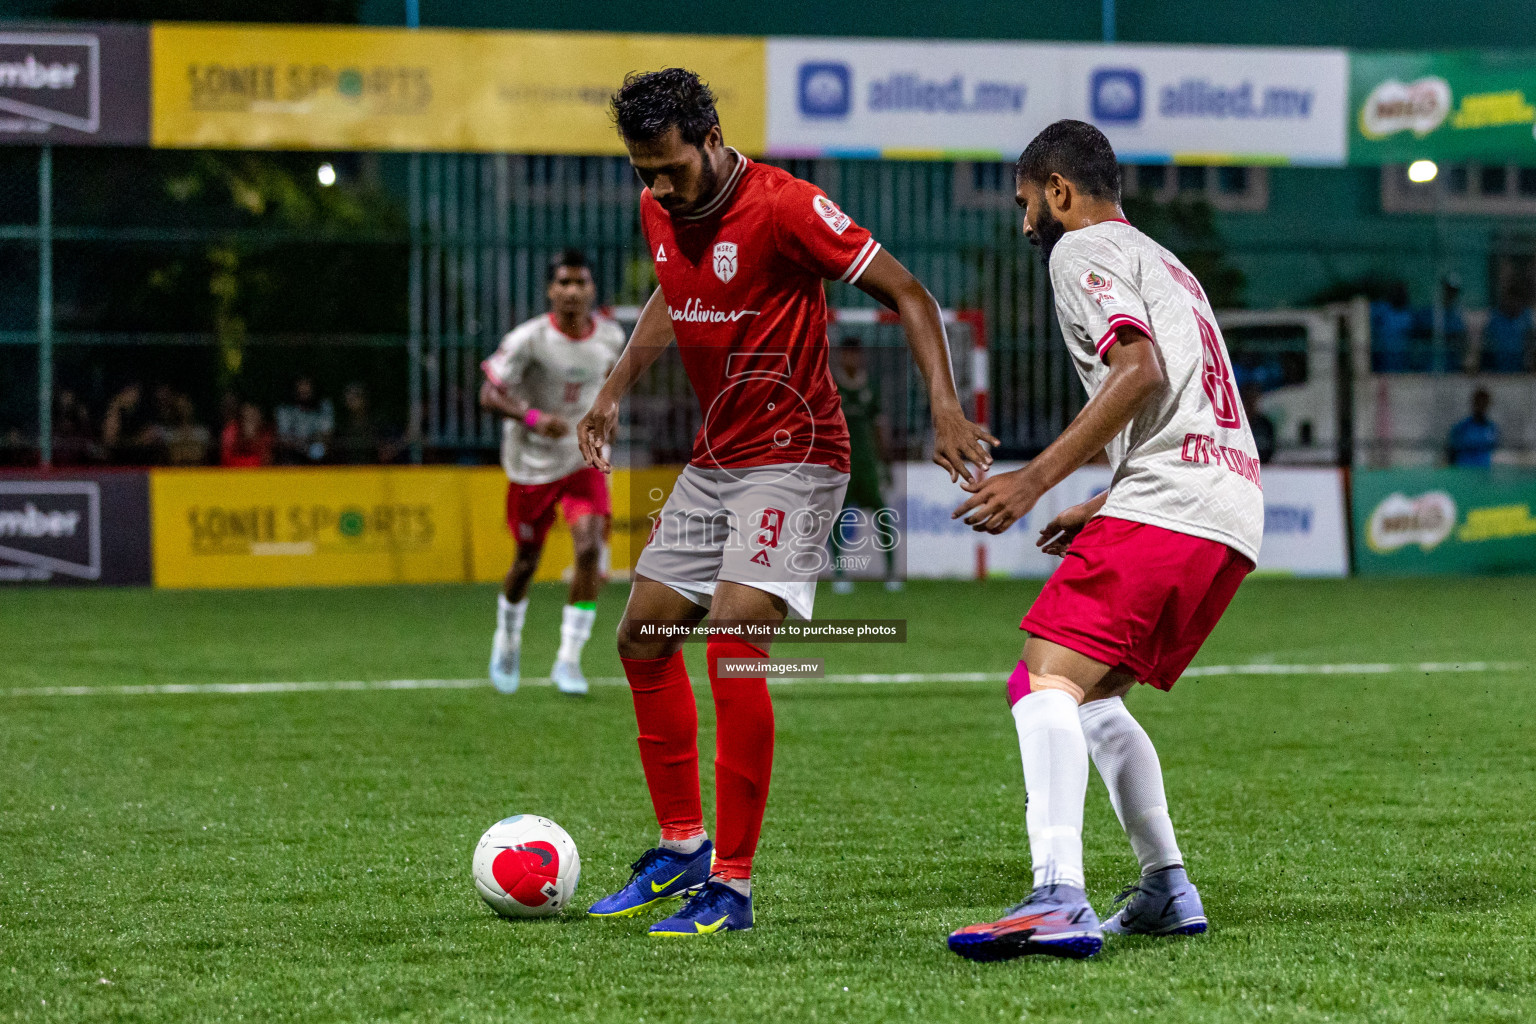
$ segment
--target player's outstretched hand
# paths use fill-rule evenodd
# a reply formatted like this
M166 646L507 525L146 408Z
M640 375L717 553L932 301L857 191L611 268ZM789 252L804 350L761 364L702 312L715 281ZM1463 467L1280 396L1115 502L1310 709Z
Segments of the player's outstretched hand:
M605 445L615 431L618 415L618 403L599 396L593 406L579 422L576 429L579 448L583 458L587 464L606 473L611 472L611 466L603 453Z
M1097 511L1094 502L1085 502L1062 511L1051 520L1041 531L1036 543L1046 554L1059 557L1064 555L1073 540Z
M964 522L978 532L1001 534L1030 511L1039 499L1041 493L1031 480L1026 470L1021 469L986 479L980 479L962 484L962 489L972 493L970 497L955 510L951 518L965 517Z
M970 462L983 472L992 465L992 457L982 442L995 446L1001 444L986 428L970 421L957 409L948 413L935 413L935 442L933 462L950 472L952 482L962 479L969 483L975 480L965 463Z

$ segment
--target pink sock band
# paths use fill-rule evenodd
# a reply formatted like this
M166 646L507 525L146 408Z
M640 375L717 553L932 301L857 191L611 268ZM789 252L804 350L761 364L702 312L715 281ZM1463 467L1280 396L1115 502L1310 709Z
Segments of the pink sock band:
M1010 708L1020 700L1031 693L1029 670L1023 660L1020 660L1007 680L1007 694Z

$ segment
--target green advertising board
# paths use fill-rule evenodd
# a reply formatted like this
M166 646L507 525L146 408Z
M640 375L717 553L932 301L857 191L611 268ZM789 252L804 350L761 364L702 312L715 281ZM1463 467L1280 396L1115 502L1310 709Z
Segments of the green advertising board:
M1352 477L1355 567L1360 574L1422 575L1536 572L1536 470L1496 469L1448 469L1356 471Z
M1494 50L1426 52L1351 52L1351 105L1349 162L1369 165L1405 163L1424 158L1440 161L1481 160L1536 161L1536 50Z

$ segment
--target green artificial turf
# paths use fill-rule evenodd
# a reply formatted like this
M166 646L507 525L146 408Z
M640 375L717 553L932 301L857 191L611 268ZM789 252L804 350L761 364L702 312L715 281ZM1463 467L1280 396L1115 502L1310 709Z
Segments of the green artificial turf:
M757 865L755 931L687 942L647 939L650 920L503 922L483 907L469 883L470 850L484 827L515 810L547 814L573 833L584 859L577 909L625 881L628 862L655 838L625 689L600 685L583 701L533 687L509 699L486 689L36 697L14 691L46 686L476 677L484 672L494 591L472 587L197 593L35 590L0 593L0 1020L571 1021L1516 1021L1536 1018L1536 736L1536 578L1469 581L1249 581L1196 664L1493 661L1529 662L1527 671L1187 678L1170 695L1138 690L1128 701L1159 747L1178 835L1213 924L1208 935L1188 940L1112 940L1095 960L969 964L943 947L950 928L995 915L1029 888L1023 792L1012 725L999 683L793 684L773 688L779 730L774 785ZM820 595L820 615L908 619L908 644L801 647L836 673L1006 671L1017 657L1017 622L1036 587L995 581ZM1136 868L1098 780L1091 781L1084 831L1090 893L1102 913ZM526 671L542 674L557 642L559 590L538 588L527 632ZM609 638L625 590L608 589L586 665L594 677L620 674ZM707 804L712 713L700 685ZM705 683L698 646L690 650L696 685Z

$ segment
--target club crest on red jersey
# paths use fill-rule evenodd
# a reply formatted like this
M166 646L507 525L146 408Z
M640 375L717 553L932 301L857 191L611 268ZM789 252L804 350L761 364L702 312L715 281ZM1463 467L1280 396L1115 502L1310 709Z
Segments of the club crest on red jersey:
M716 276L723 282L728 282L734 278L738 269L738 248L735 242L720 242L715 245L713 252L713 266Z

